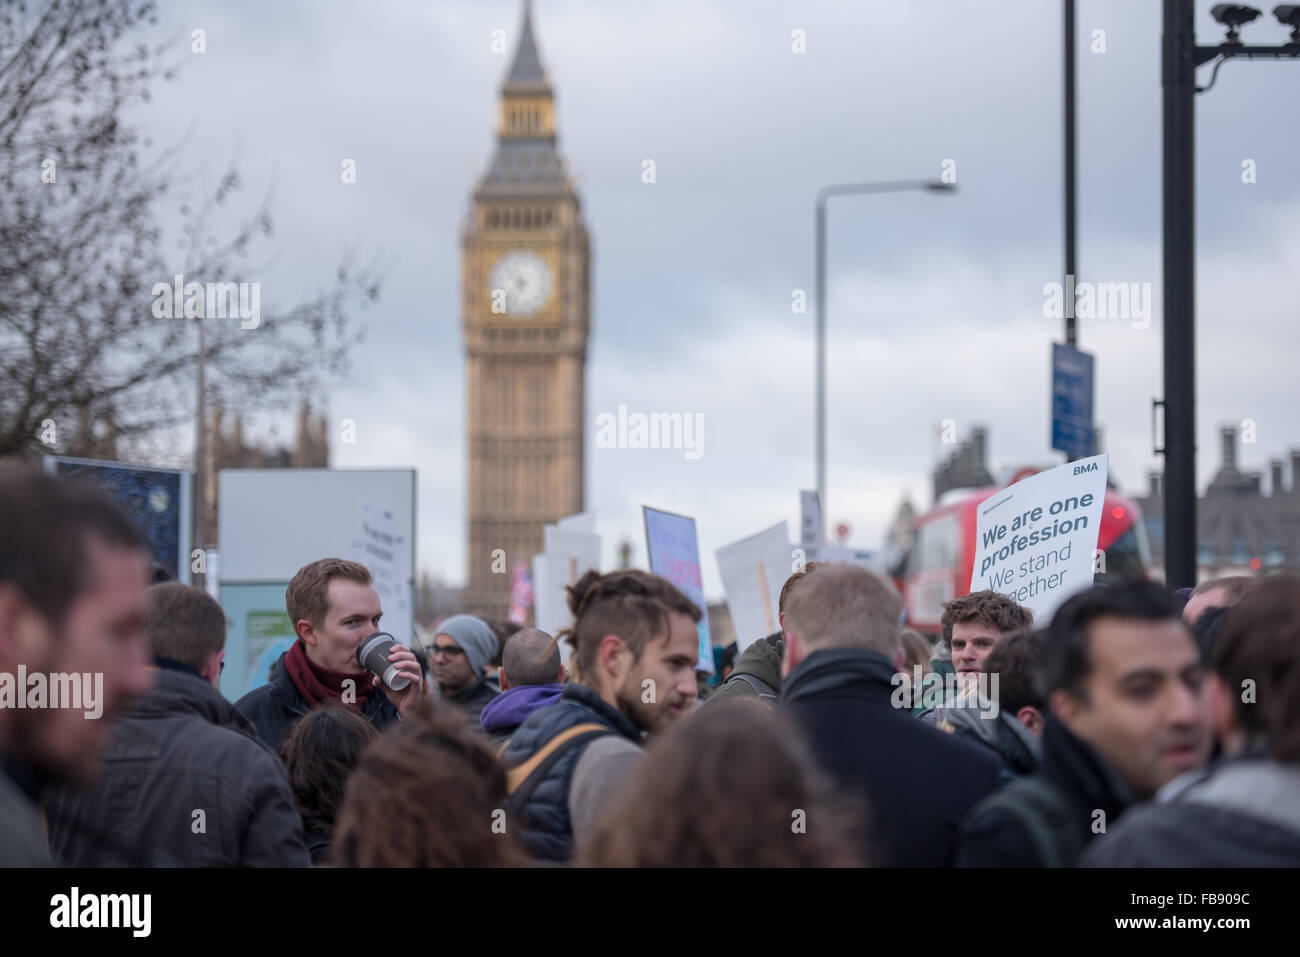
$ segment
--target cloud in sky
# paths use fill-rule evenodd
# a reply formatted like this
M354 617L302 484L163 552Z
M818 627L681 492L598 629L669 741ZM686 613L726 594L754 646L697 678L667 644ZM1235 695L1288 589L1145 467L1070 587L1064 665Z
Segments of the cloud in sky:
M612 562L622 536L644 561L639 505L654 504L699 516L706 593L721 595L712 550L782 519L797 523L797 489L813 485L813 194L827 182L938 176L944 159L957 161L959 194L835 198L829 215L829 521L848 520L856 545L876 546L904 491L926 506L940 420L989 426L993 466L1056 461L1048 446L1049 351L1062 323L1043 317L1043 285L1061 274L1060 5L1037 2L888 4L671 0L653 5L537 0L534 15L540 53L556 88L560 147L575 175L593 242L593 316L587 395L587 494ZM491 53L491 31L503 28L512 52L521 8L514 2L224 3L191 1L163 5L159 36L207 30L207 54L187 56L183 74L138 115L158 145L194 129L186 157L219 166L236 155L253 199L274 179L277 261L262 294L286 302L320 287L347 248L392 260L382 303L365 314L368 338L328 397L331 421L356 420L357 444L333 446L337 466L419 468L419 566L456 582L465 580L465 394L459 326L459 228L493 144L497 91L510 57ZM1300 440L1290 359L1300 342L1293 278L1300 269L1300 184L1294 175L1296 63L1229 62L1197 105L1199 481L1217 469L1217 426L1253 417L1259 444L1242 450L1242 463L1256 469ZM1151 467L1150 399L1161 394L1160 6L1113 1L1082 4L1079 16L1079 278L1152 284L1157 316L1146 331L1116 319L1080 323L1080 344L1097 355L1097 413L1120 486L1139 492ZM703 413L705 454L594 448L595 417L618 408ZM1269 19L1248 28L1252 42L1282 42L1286 33ZM1203 12L1196 23L1201 43L1216 42L1222 31ZM342 159L357 160L357 184L340 184ZM640 182L642 159L656 160L657 183ZM791 313L793 289L807 291L808 313ZM1258 182L1241 183L1242 160L1256 161ZM805 30L807 53L791 53L792 30ZM1105 30L1106 53L1089 53L1093 30Z

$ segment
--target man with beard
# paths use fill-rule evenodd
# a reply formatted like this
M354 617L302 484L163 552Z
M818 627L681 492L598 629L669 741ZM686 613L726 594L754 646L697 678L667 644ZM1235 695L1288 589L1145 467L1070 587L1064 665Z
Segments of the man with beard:
M151 684L143 622L150 563L144 539L134 525L102 491L90 486L31 473L19 473L0 479L0 688L0 867L50 865L50 857L37 811L38 794L50 782L87 783L95 779L115 721L131 700L148 692ZM36 701L27 697L37 684L83 692L78 701ZM20 708L13 694L25 696Z
M575 620L568 637L573 649L569 664L576 673L558 702L533 712L515 731L502 757L509 770L507 814L518 823L513 830L532 857L562 864L572 859L574 847L643 757L642 734L658 732L692 709L697 693L694 669L698 659L700 609L667 580L636 569L600 575L592 570L568 588L568 603Z

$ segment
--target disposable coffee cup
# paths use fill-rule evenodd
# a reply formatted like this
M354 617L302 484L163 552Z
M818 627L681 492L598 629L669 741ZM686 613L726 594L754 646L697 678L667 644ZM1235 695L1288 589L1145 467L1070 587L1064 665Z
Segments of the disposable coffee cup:
M380 632L366 637L360 644L357 650L356 657L359 664L379 677L385 686L394 691L401 691L410 684L410 679L400 672L397 666L387 659L392 648L397 642L391 634Z

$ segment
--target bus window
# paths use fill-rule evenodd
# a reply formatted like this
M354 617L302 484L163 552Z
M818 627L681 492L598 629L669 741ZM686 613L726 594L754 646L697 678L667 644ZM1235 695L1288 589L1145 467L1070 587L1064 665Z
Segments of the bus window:
M1143 555L1144 551L1149 555L1149 546L1146 542L1142 523L1135 523L1105 551L1105 577L1128 580L1139 579L1145 576L1147 565Z
M909 571L932 571L943 570L956 571L960 530L959 518L955 513L922 525L918 530L914 551L917 560L911 564Z

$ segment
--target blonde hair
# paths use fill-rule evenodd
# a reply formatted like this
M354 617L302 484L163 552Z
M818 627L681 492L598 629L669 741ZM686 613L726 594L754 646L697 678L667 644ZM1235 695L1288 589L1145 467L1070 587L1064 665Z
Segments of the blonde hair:
M809 651L829 648L850 647L876 651L892 660L901 647L900 616L903 605L901 597L891 583L879 575L859 567L843 564L824 564L812 575L807 576L790 594L786 609L786 631L798 636Z

